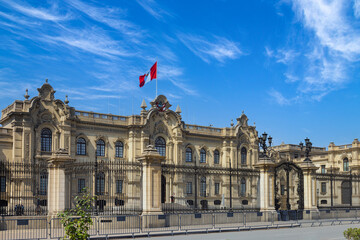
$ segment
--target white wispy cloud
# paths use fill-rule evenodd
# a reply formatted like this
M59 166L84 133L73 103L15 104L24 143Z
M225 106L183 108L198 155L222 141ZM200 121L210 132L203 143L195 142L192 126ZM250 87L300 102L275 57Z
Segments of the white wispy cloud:
M286 77L285 81L288 83L293 83L299 81L299 77L294 75L291 73L284 73L285 79Z
M271 58L275 58L278 63L288 64L294 60L299 54L299 53L292 49L286 49L282 48L274 50L272 50L268 47L265 47L265 52L267 56Z
M124 10L116 8L108 7L95 7L79 0L67 0L68 4L73 7L85 14L94 20L109 26L110 27L118 30L126 36L135 37L134 39L138 39L138 37L143 36L145 32L138 26L127 20L123 19L124 15Z
M278 91L274 89L272 89L267 93L280 105L288 105L292 102L291 101L284 97L283 94Z
M162 20L164 17L165 16L172 16L172 14L171 14L163 8L154 0L137 0L138 4L146 11L151 15L158 20Z
M354 0L354 6L353 4L354 11L354 15L357 19L358 18L360 17L360 0Z
M183 34L177 34L182 43L191 51L205 62L209 63L212 58L220 62L224 62L228 59L235 59L245 54L238 48L238 43L234 42L223 37L215 36L213 37L213 41L206 40L206 38L202 36L196 35L187 34L181 33Z
M346 11L345 7L348 6L347 0L335 0L331 1L323 0L293 0L293 8L299 15L299 16L307 28L314 32L321 45L330 49L330 51L334 51L349 60L354 60L358 59L360 52L360 31L353 26L348 16L346 16Z
M44 34L40 39L43 41L54 44L59 44L64 45L68 47L79 49L83 51L88 52L101 56L110 58L116 56L131 56L136 54L124 49L120 46L118 42L110 38L106 35L94 28L81 31L71 32L74 33L70 35L68 31L61 32L59 36L52 36Z
M318 101L333 91L343 88L349 80L349 76L352 66L360 61L360 30L355 18L359 16L359 0L355 0L353 6L346 0L291 0L292 8L307 34L307 42L298 45L307 47L302 49L301 54L293 48L280 48L277 50L270 50L267 46L265 49L267 56L275 58L276 62L286 64L289 69L285 75L287 83L298 82L297 96ZM273 92L269 93L278 103L283 105L282 95ZM294 70L300 62L302 66L302 71ZM349 14L352 10L354 14Z
M64 15L60 14L57 10L55 6L49 9L37 8L30 6L24 3L19 4L15 1L4 1L2 0L0 1L6 4L10 7L27 16L43 20L56 22L69 20L71 18L71 14L68 13Z

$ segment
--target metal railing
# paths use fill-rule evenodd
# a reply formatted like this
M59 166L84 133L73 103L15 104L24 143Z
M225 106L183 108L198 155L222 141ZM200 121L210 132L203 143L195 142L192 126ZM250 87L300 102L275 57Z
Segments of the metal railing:
M248 211L208 213L196 213L149 215L129 215L107 216L96 216L92 217L93 223L89 231L90 236L94 238L100 237L117 236L122 236L149 235L158 232L166 232L170 234L179 233L187 233L193 231L204 231L241 230L249 230L259 228L299 227L326 226L340 224L360 223L360 210L354 209L345 209L343 210L293 211L266 211L262 212L258 211ZM0 239L7 239L11 240L20 239L59 239L64 237L64 230L59 218L53 218L49 220L45 217L22 217L3 217L0 221Z

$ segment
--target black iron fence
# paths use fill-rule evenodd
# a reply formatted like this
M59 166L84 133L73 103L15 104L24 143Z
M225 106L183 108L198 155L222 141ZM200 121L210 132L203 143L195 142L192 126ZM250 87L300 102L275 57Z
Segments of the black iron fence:
M47 164L41 163L34 164L18 163L0 162L0 215L20 216L27 215L47 215L47 189L48 179Z
M108 161L101 161L74 163L65 167L66 188L68 199L66 199L67 208L71 208L75 206L74 197L82 193L86 189L95 199L92 210L92 214L97 215L136 214L141 213L141 165L138 163L134 163L123 161L116 161L112 160ZM47 215L48 211L48 191L49 171L47 162L35 163L12 163L11 162L0 162L0 216L28 216Z
M194 165L190 164L186 165L162 164L162 181L161 187L162 195L162 210L166 213L181 213L204 212L222 212L249 209L256 210L256 199L253 197L257 195L256 190L250 187L253 183L257 183L259 175L259 171L251 168L232 168L201 166L197 166L194 162ZM170 187L175 184L178 187L176 192ZM166 185L162 182L170 182L172 183Z
M85 187L88 190L92 196L95 196L95 201L93 207L93 214L98 215L138 214L142 212L141 203L141 167L140 163L114 160L107 161L103 160L101 161L77 163L67 169L67 176L69 177L71 184L71 194L72 198L82 192ZM72 207L76 204L72 201Z
M360 207L360 203L359 198L354 198L354 194L358 195L358 193L353 193L353 189L357 190L360 185L360 175L354 174L350 171L341 173L337 172L333 172L332 169L326 173L316 173L317 185L317 190L316 188L317 196L317 205L319 209L330 209L337 208L341 209L356 208Z

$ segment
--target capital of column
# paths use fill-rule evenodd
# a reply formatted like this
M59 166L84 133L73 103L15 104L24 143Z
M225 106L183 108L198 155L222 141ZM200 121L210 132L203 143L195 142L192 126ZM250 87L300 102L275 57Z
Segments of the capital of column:
M303 162L299 164L299 165L303 171L304 174L311 173L315 172L319 167L315 166L312 162Z
M71 157L68 153L67 149L63 149L61 148L56 152L48 159L49 167L62 168L64 168L66 164L67 164L71 163L75 161L75 159Z
M153 145L148 145L143 152L141 156L137 158L138 161L143 163L150 164L161 164L161 162L165 160L165 156L161 156Z
M266 170L271 169L275 167L275 163L270 157L264 156L266 157L260 157L257 163L255 163L255 168L257 168L261 170Z

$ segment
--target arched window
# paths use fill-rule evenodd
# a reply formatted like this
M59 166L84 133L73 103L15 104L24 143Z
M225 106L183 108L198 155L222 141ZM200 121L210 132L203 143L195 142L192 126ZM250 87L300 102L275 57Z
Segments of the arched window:
M101 172L96 175L96 195L104 195L105 191L105 174L102 172Z
M204 148L203 147L200 151L200 163L205 163L206 161L206 152Z
M348 158L344 158L343 161L343 171L349 171L349 162Z
M219 164L220 155L218 150L215 150L214 153L214 164Z
M105 142L101 139L99 139L96 143L96 156L105 156Z
M240 193L241 196L245 196L246 194L246 182L245 178L241 178Z
M45 170L41 172L40 175L39 193L39 195L47 195L48 178L48 174L46 170Z
M241 150L241 163L242 165L246 165L247 161L247 151L245 147L244 146Z
M86 155L86 140L83 138L78 138L77 141L77 155Z
M50 152L51 152L52 138L52 133L50 129L46 128L43 128L41 132L41 151Z
M201 177L200 188L200 196L205 197L206 197L206 179L205 177Z
M192 162L192 150L189 146L187 149L186 147L186 162Z
M159 137L155 140L155 147L161 156L165 156L166 154L166 143L164 139L165 138Z
M122 158L123 158L123 148L124 150L123 146L123 143L121 141L117 141L115 144L115 157Z

